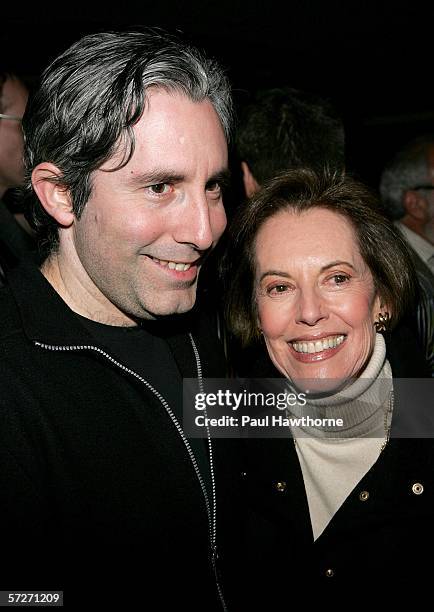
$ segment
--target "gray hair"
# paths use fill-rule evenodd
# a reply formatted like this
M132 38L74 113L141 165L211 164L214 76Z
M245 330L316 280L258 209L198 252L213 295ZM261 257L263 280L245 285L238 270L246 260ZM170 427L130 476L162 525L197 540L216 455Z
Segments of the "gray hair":
M403 203L403 199L406 192L419 186L431 183L430 182L428 163L428 152L430 148L434 146L434 135L427 135L413 140L402 148L388 164L385 168L381 176L380 185L380 192L385 207L388 213L393 220L397 220L401 218L405 215L405 209Z
M92 191L92 173L113 156L121 145L122 157L120 168L132 158L135 144L133 127L140 118L147 104L147 90L154 87L180 93L197 102L207 99L212 103L228 140L231 134L232 118L232 102L229 83L220 66L213 60L205 57L201 52L175 37L159 30L147 29L139 32L110 32L87 35L73 45L50 64L43 74L39 91L31 98L24 117L26 182L24 194L24 202L28 219L38 234L41 249L46 255L58 245L58 228L55 220L46 213L32 189L31 172L40 162L49 161L58 167L61 174L55 181L69 192L76 217L80 217Z

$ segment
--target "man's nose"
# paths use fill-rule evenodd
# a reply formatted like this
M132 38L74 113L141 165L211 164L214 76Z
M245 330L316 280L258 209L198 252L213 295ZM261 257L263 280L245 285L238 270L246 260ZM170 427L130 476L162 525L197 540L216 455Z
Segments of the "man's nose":
M215 212L211 209L205 196L189 199L179 218L176 222L177 228L175 234L175 238L178 243L189 244L199 251L205 251L209 249L217 238L216 216ZM219 214L224 216L223 211Z
M323 319L327 318L326 306L323 298L318 290L314 287L301 289L300 292L296 317L296 322L302 324L313 326Z

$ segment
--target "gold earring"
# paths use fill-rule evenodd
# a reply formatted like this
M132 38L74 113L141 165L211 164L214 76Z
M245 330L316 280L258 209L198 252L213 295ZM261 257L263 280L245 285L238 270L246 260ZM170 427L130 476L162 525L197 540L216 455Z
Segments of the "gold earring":
M390 316L387 310L384 314L379 312L378 316L378 320L374 322L374 324L376 331L377 332L381 333L382 332L386 332L388 328L390 320Z

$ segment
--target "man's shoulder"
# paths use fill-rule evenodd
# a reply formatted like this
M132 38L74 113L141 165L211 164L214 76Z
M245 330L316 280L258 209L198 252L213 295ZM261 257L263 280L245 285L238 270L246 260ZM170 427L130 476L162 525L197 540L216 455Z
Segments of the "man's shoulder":
M394 378L423 378L431 376L430 367L426 360L423 350L411 324L406 318L391 332L387 333L386 338L387 356L392 368Z
M0 343L9 338L15 336L21 332L22 332L22 324L17 305L9 286L5 285L0 288Z

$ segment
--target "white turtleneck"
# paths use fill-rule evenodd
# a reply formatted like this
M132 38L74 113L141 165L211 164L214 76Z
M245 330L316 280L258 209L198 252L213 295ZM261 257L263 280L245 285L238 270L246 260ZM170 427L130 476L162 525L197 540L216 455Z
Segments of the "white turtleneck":
M383 335L377 334L373 353L367 366L356 381L343 390L327 398L310 400L306 406L290 410L296 416L302 416L307 414L313 418L342 418L344 424L343 428L304 428L293 428L292 431L304 480L313 532L315 540L319 537L344 501L377 460L384 444L391 419L393 383L391 369L386 357L386 351Z

